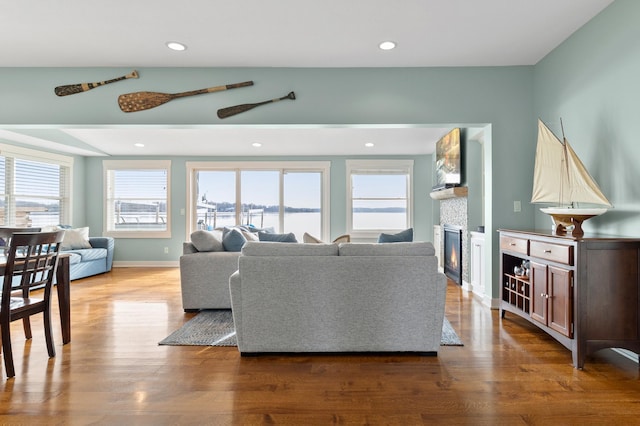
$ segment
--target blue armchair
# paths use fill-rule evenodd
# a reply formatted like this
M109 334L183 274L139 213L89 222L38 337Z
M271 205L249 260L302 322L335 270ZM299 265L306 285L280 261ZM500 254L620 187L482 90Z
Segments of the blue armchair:
M70 279L74 280L110 271L112 269L114 248L114 239L111 237L90 237L89 242L92 248L80 249L69 249L62 252L71 254L70 261Z

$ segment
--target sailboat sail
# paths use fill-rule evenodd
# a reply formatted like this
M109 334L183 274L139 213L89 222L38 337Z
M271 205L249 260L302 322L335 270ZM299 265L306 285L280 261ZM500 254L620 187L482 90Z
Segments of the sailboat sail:
M566 138L561 142L540 119L538 125L538 137L534 173L533 189L531 203L549 203L562 206L573 205L573 203L587 203L611 207L612 205L602 192L583 164L569 144Z

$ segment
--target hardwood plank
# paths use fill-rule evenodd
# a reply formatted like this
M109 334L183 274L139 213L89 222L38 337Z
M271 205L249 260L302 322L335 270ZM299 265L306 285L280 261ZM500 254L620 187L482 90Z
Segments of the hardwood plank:
M482 305L478 299L454 284L448 286L446 315L466 346L441 348L436 358L411 355L275 355L241 358L234 347L183 347L157 346L158 342L194 316L181 311L179 272L176 268L115 268L111 273L71 282L72 342L62 346L56 302L53 308L56 358L48 359L40 318L33 321L34 339L25 342L18 323L13 337L16 377L0 383L0 423L73 424L338 424L463 424L486 425L586 424L635 423L640 415L638 364L610 350L602 350L589 358L584 370L573 369L570 351L529 323L508 312L505 319Z

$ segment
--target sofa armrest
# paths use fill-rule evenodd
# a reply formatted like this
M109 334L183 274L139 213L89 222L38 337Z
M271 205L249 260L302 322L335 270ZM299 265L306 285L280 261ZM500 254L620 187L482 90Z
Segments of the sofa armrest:
M199 252L191 242L183 242L183 255L188 254L197 253Z
M112 268L114 251L115 243L114 238L110 237L90 237L89 242L93 248L102 248L107 249L106 271L110 271Z

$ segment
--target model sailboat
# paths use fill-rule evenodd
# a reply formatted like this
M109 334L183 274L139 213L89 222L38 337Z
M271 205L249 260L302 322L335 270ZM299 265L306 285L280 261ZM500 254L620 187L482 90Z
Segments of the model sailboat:
M546 203L553 204L557 207L541 208L541 211L553 217L555 225L555 234L563 234L567 232L567 228L573 226L572 236L583 236L582 222L590 218L605 213L612 205L602 192L564 136L562 141L539 119L538 124L538 135L533 184L532 203ZM598 207L582 208L576 207L576 203L584 203Z

